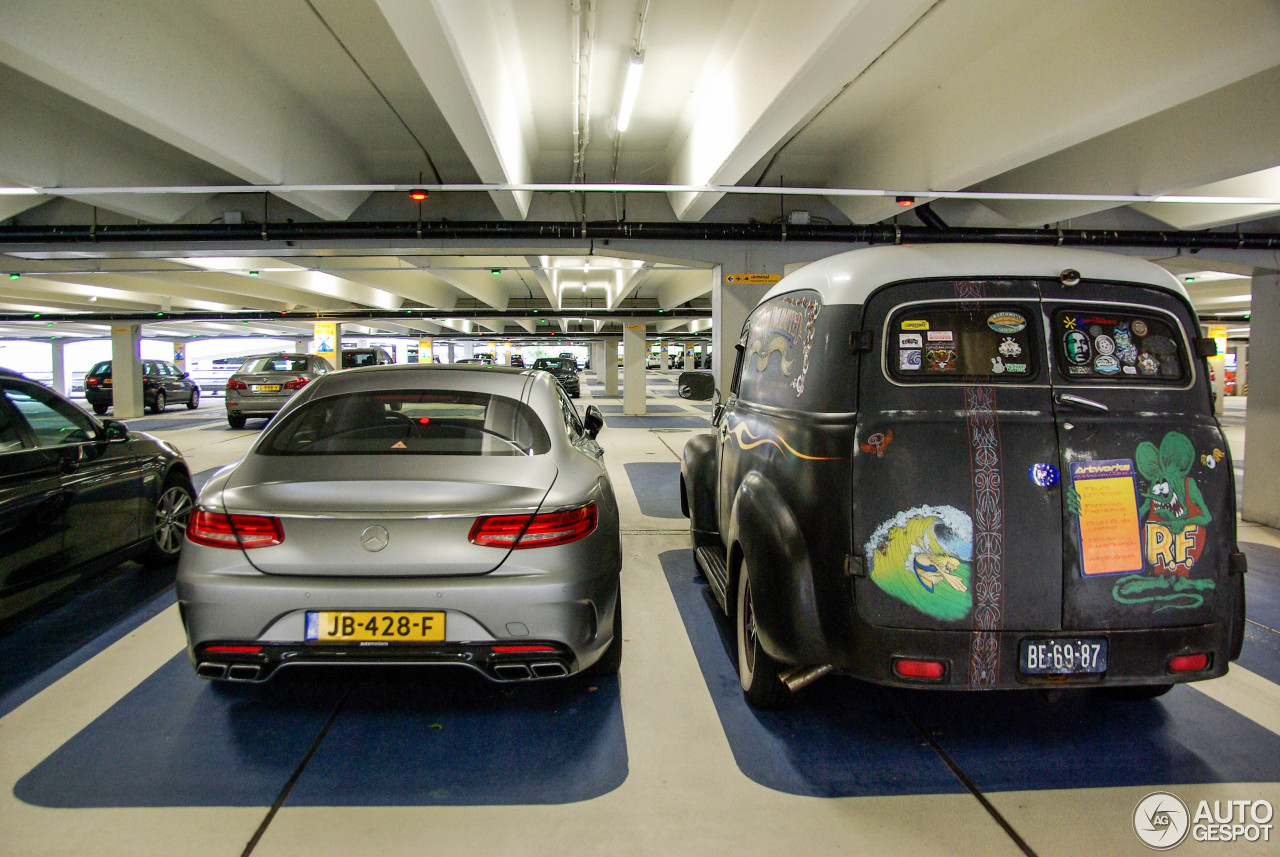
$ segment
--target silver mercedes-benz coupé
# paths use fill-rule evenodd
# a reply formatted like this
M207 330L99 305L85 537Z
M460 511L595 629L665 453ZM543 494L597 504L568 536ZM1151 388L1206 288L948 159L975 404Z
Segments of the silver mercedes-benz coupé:
M619 509L595 437L604 422L597 408L588 406L584 420L550 374L516 369L419 364L379 366L324 375L300 390L240 461L218 472L200 493L177 576L179 606L197 675L214 680L263 681L288 664L463 664L499 681L561 677L589 669L601 675L618 671L621 658Z

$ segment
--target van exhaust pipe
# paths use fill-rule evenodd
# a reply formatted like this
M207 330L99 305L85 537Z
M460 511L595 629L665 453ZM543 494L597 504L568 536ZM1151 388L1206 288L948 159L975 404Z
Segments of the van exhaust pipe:
M809 667L798 667L779 674L779 678L792 693L797 692L830 673L834 669L833 664Z

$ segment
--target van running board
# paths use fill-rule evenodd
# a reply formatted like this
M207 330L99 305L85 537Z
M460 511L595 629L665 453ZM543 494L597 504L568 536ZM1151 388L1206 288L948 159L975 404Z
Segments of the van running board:
M695 549L695 561L710 583L722 607L728 612L727 583L727 563L723 548L716 546L703 546Z

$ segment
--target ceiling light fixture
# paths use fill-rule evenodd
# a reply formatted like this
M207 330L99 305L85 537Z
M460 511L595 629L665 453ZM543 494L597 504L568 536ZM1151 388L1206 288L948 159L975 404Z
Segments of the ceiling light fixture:
M641 51L632 54L627 70L619 109L616 128L619 134L625 132L628 128L637 95L645 54Z

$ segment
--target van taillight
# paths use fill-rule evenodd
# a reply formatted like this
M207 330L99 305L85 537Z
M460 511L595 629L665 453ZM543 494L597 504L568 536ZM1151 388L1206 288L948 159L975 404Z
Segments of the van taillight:
M934 680L941 679L945 674L945 665L939 661L901 658L894 661L893 670L898 676L904 678Z
M1202 671L1208 667L1210 660L1207 652L1195 654L1174 656L1169 662L1169 671L1174 672L1189 672Z
M214 547L247 549L277 545L283 542L284 536L282 525L278 518L252 515L229 515L197 509L190 519L187 530L187 538L197 544Z
M493 516L478 518L470 531L469 540L476 545L521 549L558 545L575 541L590 535L597 526L598 518L597 506L594 502L573 510L532 515Z

